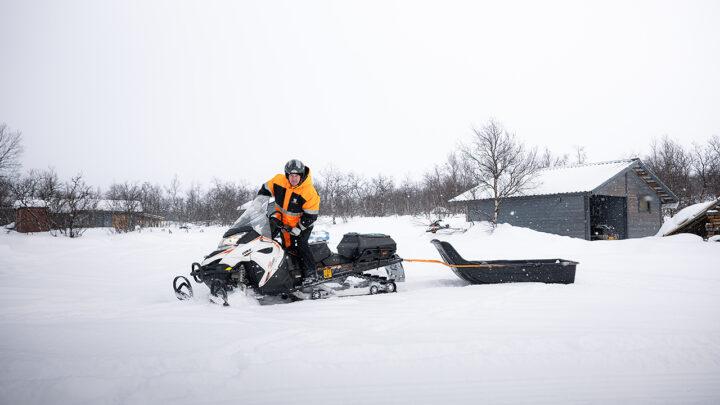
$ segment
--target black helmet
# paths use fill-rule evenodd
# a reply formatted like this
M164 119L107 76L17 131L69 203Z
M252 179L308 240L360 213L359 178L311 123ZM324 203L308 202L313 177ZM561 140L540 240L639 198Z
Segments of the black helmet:
M296 159L292 159L286 163L284 170L286 176L290 174L298 174L304 177L305 171L305 166L300 160Z

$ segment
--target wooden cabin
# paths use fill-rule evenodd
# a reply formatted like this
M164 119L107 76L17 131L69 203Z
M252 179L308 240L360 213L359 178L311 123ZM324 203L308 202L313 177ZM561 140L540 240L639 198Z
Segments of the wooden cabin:
M526 191L502 200L498 222L533 229L538 231L590 240L635 238L656 235L663 221L662 208L677 207L678 199L672 191L638 159L632 159L540 170ZM450 203L465 206L468 221L486 221L492 218L495 203L487 191L478 186L452 199Z

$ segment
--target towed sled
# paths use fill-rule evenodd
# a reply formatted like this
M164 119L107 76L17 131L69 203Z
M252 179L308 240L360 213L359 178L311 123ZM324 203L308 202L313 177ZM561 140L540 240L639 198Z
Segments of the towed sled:
M327 237L309 244L315 261L316 282L302 285L300 259L284 249L273 236L277 237L278 229L272 229L268 217L267 198L259 196L224 235L217 249L208 255L199 263L192 263L190 275L196 283L201 283L210 288L210 300L228 306L228 293L239 290L253 296L263 303L289 302L306 299L318 299L334 296L374 294L397 292L397 283L405 280L402 258L396 255L396 243L388 235L350 233L343 236L335 254L327 246ZM173 281L173 288L178 299L183 300L192 298L194 293L191 281L183 276L177 276Z
M468 261L459 254L450 243L434 239L431 242L439 252L442 258L458 277L472 284L488 284L518 282L535 282L569 284L574 283L577 262L563 259L513 260L494 260L482 261L478 260Z

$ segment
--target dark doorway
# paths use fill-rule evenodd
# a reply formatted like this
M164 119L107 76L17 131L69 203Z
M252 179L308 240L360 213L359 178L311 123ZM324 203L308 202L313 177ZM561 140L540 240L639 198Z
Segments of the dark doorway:
M591 222L590 227L591 240L602 240L627 239L627 198L620 197L596 195L590 197L590 218Z

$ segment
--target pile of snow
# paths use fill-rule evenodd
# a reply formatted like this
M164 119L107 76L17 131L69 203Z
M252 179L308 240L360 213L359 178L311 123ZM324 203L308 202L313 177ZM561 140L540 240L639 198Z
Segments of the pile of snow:
M189 266L215 247L225 229L214 227L169 233L158 230L120 234L91 229L80 239L56 238L46 234L0 234L0 404L25 404L272 403L354 404L523 403L720 403L720 274L717 267L720 247L693 235L590 242L503 225L491 234L486 224L466 224L467 232L441 236L427 233L424 221L408 217L360 218L334 225L324 217L318 227L328 231L332 249L346 232L379 232L393 235L402 257L440 259L429 241L435 237L451 242L467 259L561 258L579 261L575 285L536 284L468 285L443 266L423 263L405 263L407 279L398 293L261 306L243 295L231 295L229 309L206 302L207 288L196 285L196 300L177 302L170 287L172 276L189 273Z

